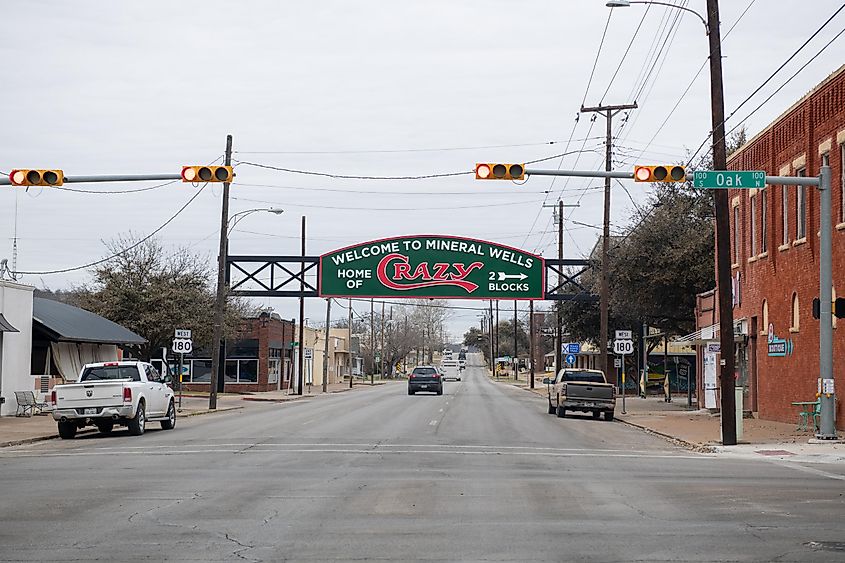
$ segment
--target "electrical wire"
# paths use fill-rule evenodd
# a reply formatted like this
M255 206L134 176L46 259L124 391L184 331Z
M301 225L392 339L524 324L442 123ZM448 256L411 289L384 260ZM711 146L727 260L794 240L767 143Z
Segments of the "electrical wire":
M600 99L599 106L603 105L604 100L607 95L627 56L645 20L652 5L651 4L647 4L640 21L632 36L630 41L618 64L616 69L613 74L607 87Z
M55 270L29 272L23 270L16 273L23 275L43 275L63 273L85 269L101 264L122 255L139 246L157 234L173 221L199 196L208 184L204 184L178 211L152 232L143 238L131 245L105 258L79 266Z
M276 154L309 155L344 154L380 154L403 153L432 152L455 151L508 148L513 148L537 146L546 146L558 144L561 141L553 140L541 142L509 144L454 147L426 148L412 149L372 149L350 150L318 151L234 151L235 154Z
M239 165L249 166L297 174L325 177L337 179L374 180L414 180L429 179L467 175L474 174L474 170L443 173L438 173L419 175L393 176L355 175L349 175L315 171L309 171L276 166L271 165L233 159ZM570 153L561 153L531 160L524 161L523 164L528 165L555 159L564 156Z
M441 211L461 209L469 210L474 209L513 206L523 205L537 203L541 201L540 199L528 201L459 206L417 207L361 207L339 206L307 204L284 202L276 202L236 197L229 197L233 200L246 201L261 203L281 205L298 208L306 208L325 209L349 211L371 211L375 212L408 211Z
M585 105L588 94L594 75L603 46L613 11L612 8L608 13L606 23L594 61L582 102L582 107Z
M140 188L125 190L88 190L75 188L71 188L63 186L53 186L51 189L70 192L101 195L112 194L123 194L143 192L161 188L181 181L179 180L173 180L161 184Z
M845 27L840 32L831 39L814 55L807 61L777 89L760 104L733 127L730 131L726 132L725 137L739 127L767 103L799 74L845 32ZM687 162L686 166L689 167L698 154L711 138L713 134L712 129L696 150L690 157ZM771 76L764 81L764 85L790 61L808 44L809 40L803 43ZM845 3L827 20L826 20L818 30L812 35L810 39L814 37L838 14L845 8ZM758 88L743 101L737 109L746 103L760 89ZM696 166L700 165L706 156L704 154ZM737 110L734 110L728 115L733 116ZM726 124L728 117L721 124Z

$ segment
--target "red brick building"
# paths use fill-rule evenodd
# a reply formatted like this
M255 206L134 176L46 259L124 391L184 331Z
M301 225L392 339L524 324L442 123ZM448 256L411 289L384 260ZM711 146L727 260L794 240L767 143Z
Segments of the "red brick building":
M292 344L295 340L295 322L283 319L276 313L263 313L257 317L243 319L237 339L232 342L227 342L225 388L225 392L253 392L286 389L290 386L293 369L293 353ZM186 390L208 391L211 374L211 360L207 355L203 356L195 351L196 357L187 359L183 374L183 385Z
M819 195L816 187L768 185L765 189L730 189L732 271L734 282L734 316L736 323L738 380L746 386L745 405L758 412L761 419L796 422L797 410L790 402L815 400L819 373L819 320L812 318L812 302L819 292ZM735 170L765 170L768 175L795 176L817 176L824 162L832 167L833 276L834 296L845 294L845 69L844 65L816 87L730 157L727 168ZM845 396L845 327L834 328L834 374L841 397ZM712 296L702 294L697 313L700 329L717 322ZM769 355L767 343L770 330L777 339L785 339L787 352L784 356ZM845 411L840 399L836 405L837 428L845 430ZM701 388L701 407L705 398Z

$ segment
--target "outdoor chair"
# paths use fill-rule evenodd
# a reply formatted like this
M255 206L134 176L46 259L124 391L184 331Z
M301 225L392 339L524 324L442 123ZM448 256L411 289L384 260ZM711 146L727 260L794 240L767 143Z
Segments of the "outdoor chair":
M813 403L803 403L805 406L799 414L799 430L808 430L809 421L812 416L814 426L814 430L817 429L817 425L820 413L820 401L818 400Z
M46 402L39 402L36 398L33 391L22 391L18 392L14 392L17 405L16 417L30 416L43 413L43 410L48 406Z

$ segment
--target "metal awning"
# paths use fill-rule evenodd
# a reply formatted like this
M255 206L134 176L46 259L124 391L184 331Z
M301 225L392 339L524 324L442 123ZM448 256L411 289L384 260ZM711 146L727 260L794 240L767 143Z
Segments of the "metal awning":
M1 312L0 315L0 332L19 332L19 330L14 327L5 317Z
M720 328L718 322L679 338L674 341L675 342L693 345L703 345L709 342L717 342L720 338ZM734 320L734 342L742 342L748 334L748 323L746 318Z

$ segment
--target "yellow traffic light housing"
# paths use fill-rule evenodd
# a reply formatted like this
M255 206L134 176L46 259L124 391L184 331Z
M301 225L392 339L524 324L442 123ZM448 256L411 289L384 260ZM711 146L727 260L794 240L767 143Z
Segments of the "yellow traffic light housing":
M181 175L184 182L196 183L199 182L231 182L233 178L233 170L232 166L183 166Z
M10 177L11 184L17 186L62 186L65 178L62 170L21 169L20 169L11 170Z
M476 163L475 170L476 179L483 180L523 180L525 176L525 169L524 164L488 163Z
M684 166L672 165L642 166L638 165L634 167L634 182L647 182L651 183L658 182L669 183L682 182L686 181L686 172Z

